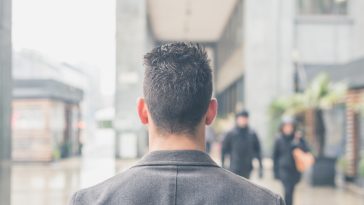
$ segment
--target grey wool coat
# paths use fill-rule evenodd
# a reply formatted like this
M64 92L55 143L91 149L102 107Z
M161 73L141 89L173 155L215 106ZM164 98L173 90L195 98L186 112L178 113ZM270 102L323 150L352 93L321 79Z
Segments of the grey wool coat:
M111 178L95 186L76 192L73 196L70 203L72 205L200 205L204 204L219 205L284 205L282 198L268 190L252 183L247 180L220 167L205 153L198 151L186 150L184 151L158 151L152 152L143 157L137 164L126 171Z

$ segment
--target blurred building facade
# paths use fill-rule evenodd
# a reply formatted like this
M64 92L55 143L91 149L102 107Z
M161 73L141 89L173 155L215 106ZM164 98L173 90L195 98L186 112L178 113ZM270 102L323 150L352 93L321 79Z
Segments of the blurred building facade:
M332 1L321 5L316 1L301 1L298 8L299 15L295 20L296 27L295 34L297 40L295 48L294 58L296 79L296 90L303 90L315 77L321 73L327 73L333 82L344 82L348 84L349 90L346 100L343 104L338 106L334 110L326 112L326 115L332 115L331 119L337 119L333 121L336 126L329 126L327 131L329 148L330 144L337 149L326 150L336 157L342 154L347 162L346 177L355 178L358 174L358 170L359 162L363 156L363 145L364 139L363 118L354 105L362 102L363 97L364 77L363 73L364 69L364 14L361 12L364 7L364 2L359 0L353 0L349 1Z
M259 1L242 1L242 24L242 38L241 49L235 49L240 53L242 63L240 70L245 70L240 74L241 79L235 76L238 80L228 80L226 76L217 74L221 81L232 86L221 92L220 108L222 113L233 112L240 100L252 113L253 124L263 136L267 134L268 120L268 109L271 102L275 97L289 94L295 90L295 74L304 80L306 84L310 82L305 73L305 69L315 69L315 75L319 74L323 66L348 64L364 57L363 42L364 29L363 22L364 17L359 8L364 8L363 2L355 0L348 1L278 1L260 2ZM239 30L234 26L227 26L225 32L231 41ZM224 69L230 64L226 62L223 66L218 66L218 69ZM235 44L226 50L228 51L238 44L239 40L235 40ZM236 21L232 14L231 25ZM239 86L239 82L243 81L243 86ZM224 45L231 45L226 41ZM238 65L236 62L231 65ZM240 93L244 93L242 98ZM332 69L331 73L336 72ZM232 73L240 73L235 71ZM223 73L228 73L224 70Z
M45 161L45 162L77 155L80 153L80 135L81 111L80 104L83 98L83 90L86 86L86 81L85 74L78 69L68 64L53 62L40 54L33 51L23 51L19 52L15 52L13 58L13 70L14 86L13 90L12 141L12 157L13 161Z
M134 102L127 106L121 105L141 94L140 87L142 66L134 62L142 62L142 55L150 46L175 41L189 41L201 43L212 51L215 72L215 94L219 101L219 115L224 116L243 108L248 109L251 113L251 123L257 130L261 137L265 139L264 144L266 154L270 154L271 139L268 135L269 119L268 109L270 104L275 97L289 94L295 91L295 74L303 67L307 65L337 64L346 63L363 56L364 33L363 16L359 9L364 8L363 2L359 0L346 1L300 0L284 1L280 0L272 1L234 0L221 1L215 0L184 1L142 0L134 1L118 0L117 16L117 64L116 119L117 124L122 125L131 124L121 120L134 116L135 121ZM135 89L128 89L120 84L129 84L134 81ZM126 69L133 71L121 74Z
M298 92L306 88L307 82L311 82L319 74L324 73L328 75L332 82L345 82L348 86L348 92L345 101L334 107L333 109L325 111L325 115L332 115L331 117L327 117L328 122L326 126L327 130L326 131L328 138L328 144L326 152L329 156L336 157L344 156L344 158L347 163L346 176L352 179L358 176L359 168L359 162L364 160L364 120L361 105L364 100L364 57L360 57L344 63L339 63L316 65L305 65L300 68L300 74L297 79L297 86ZM308 125L315 129L315 124L312 122Z

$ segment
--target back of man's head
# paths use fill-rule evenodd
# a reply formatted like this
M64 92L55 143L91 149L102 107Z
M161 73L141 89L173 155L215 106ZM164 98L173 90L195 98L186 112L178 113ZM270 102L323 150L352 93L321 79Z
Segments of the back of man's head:
M169 134L193 134L196 128L206 113L212 96L212 71L210 67L206 52L199 44L185 43L172 43L163 45L154 49L144 57L146 67L143 87L145 100L152 119L159 131Z

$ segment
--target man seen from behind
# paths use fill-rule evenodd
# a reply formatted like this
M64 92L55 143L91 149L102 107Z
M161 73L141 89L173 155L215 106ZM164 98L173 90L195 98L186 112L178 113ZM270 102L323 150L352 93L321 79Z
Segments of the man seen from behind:
M230 172L218 166L205 152L205 127L213 122L217 112L217 101L212 98L212 73L206 52L200 45L180 42L168 44L157 47L145 55L144 96L138 100L137 109L140 121L148 127L149 135L149 153L140 160L137 164L125 171L95 186L77 192L72 196L71 204L79 205L83 204L134 205L171 205L178 204L192 205L196 204L233 205L284 205L283 200L279 196L264 188L258 186L241 177Z

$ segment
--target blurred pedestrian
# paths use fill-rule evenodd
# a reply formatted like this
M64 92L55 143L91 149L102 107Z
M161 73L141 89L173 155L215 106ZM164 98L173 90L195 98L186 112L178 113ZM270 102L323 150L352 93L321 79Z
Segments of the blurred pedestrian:
M298 148L305 152L308 152L308 147L301 133L296 130L296 124L293 118L289 117L285 117L282 121L280 128L280 132L278 137L275 142L273 155L274 167L274 176L282 182L284 189L286 205L293 205L293 199L294 191L296 184L300 181L301 175L300 171L297 169L295 160L293 154L294 149Z
M222 167L224 167L225 158L226 154L230 156L230 166L229 170L234 173L249 179L251 172L253 168L252 162L254 158L257 158L259 162L259 177L262 178L263 176L263 168L261 156L261 148L259 139L256 133L249 125L249 113L245 110L236 114L236 124L234 128L226 134L222 144L222 153L221 159Z
M216 135L214 130L213 127L209 126L207 126L206 129L206 152L210 154L211 152L212 147L214 142L215 142L216 138Z

